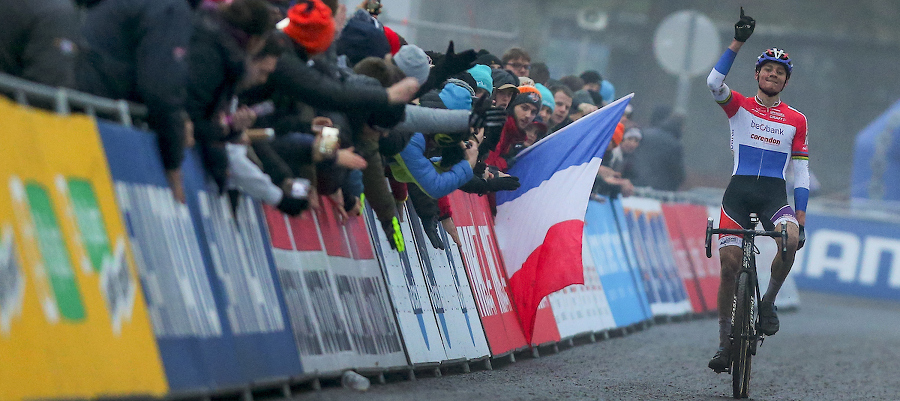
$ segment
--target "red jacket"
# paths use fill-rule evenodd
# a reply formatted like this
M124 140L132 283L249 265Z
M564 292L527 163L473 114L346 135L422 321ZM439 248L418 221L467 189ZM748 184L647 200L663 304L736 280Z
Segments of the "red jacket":
M508 166L504 156L508 154L511 148L514 144L524 142L527 138L525 132L518 129L514 116L509 116L503 128L500 140L496 148L489 153L485 163L498 168L502 171L506 171Z

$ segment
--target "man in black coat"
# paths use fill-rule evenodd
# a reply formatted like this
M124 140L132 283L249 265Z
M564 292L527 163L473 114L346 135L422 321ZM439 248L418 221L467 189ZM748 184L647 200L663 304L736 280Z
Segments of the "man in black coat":
M76 75L79 89L96 95L114 99L124 99L145 104L149 112L147 124L158 136L162 161L168 180L177 199L184 200L180 168L184 153L184 106L187 77L187 55L191 32L192 10L187 0L77 0L76 2L87 7L82 30L87 47L76 68Z
M683 116L672 112L671 108L667 106L661 106L656 108L651 116L651 128L642 129L643 138L640 145L632 156L633 175L632 182L635 187L651 187L658 190L677 191L684 180L685 174L683 155L683 147L680 141L683 123Z
M53 86L75 87L74 65L78 51L77 28L78 21L76 11L70 0L0 0L0 67L0 71L24 79Z

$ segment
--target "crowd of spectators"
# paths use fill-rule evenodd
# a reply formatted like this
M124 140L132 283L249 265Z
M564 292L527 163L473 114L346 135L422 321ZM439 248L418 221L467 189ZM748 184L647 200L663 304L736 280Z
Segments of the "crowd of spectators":
M458 189L480 195L519 188L518 178L506 174L520 151L616 99L613 85L594 70L554 79L545 63L535 62L524 48L511 48L498 56L485 50L456 51L452 40L445 49L424 51L379 22L380 4L366 1L353 11L333 0L73 0L0 0L4 15L0 19L0 71L50 85L75 88L95 95L144 103L148 108L147 126L157 135L161 158L175 198L185 201L180 169L186 148L197 148L212 187L223 193L246 194L293 216L311 208L331 207L342 217L361 214L363 193L392 245L400 246L398 223L408 198L434 247L444 248L436 226L441 223L452 237L457 236L447 195ZM637 184L676 190L683 180L680 140L682 117L662 109L654 112L650 127L641 129L631 119L630 107L617 128L594 184L596 194L629 196Z

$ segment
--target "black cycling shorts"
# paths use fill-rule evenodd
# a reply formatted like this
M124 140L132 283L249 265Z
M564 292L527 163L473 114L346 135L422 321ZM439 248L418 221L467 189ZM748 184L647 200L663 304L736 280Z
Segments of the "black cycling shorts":
M793 209L787 201L785 180L778 178L736 175L732 177L723 197L719 228L730 229L754 229L750 224L750 213L756 213L761 223L766 230L771 230L783 221L797 222ZM719 242L719 248L730 245L741 246L741 237L734 235L720 235Z

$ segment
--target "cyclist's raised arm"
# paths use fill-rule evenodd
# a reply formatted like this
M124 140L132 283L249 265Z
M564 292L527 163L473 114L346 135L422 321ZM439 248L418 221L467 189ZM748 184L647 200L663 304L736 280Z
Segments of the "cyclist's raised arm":
M792 144L792 151L791 162L794 174L794 197L796 212L796 216L800 225L805 224L805 212L807 207L809 196L810 175L808 166L809 158L808 150L807 121L803 115L802 124L798 126Z
M708 77L707 82L715 100L721 104L728 103L731 97L731 89L724 83L725 77L728 73L738 52L743 44L751 35L755 27L755 20L751 17L744 14L743 8L741 8L739 21L735 23L735 32L734 39L715 66Z

